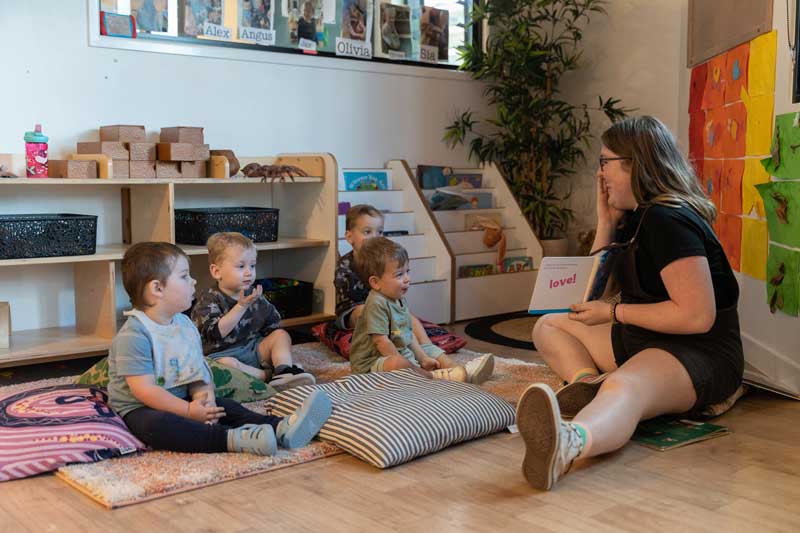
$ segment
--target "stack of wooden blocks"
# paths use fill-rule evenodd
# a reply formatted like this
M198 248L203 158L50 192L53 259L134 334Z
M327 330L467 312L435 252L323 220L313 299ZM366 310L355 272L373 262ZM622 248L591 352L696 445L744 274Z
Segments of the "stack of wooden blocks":
M204 143L203 127L169 127L161 128L160 141L157 145L156 178L202 178L207 176L206 169L206 163L210 157L209 146Z
M170 127L161 129L160 143L146 142L145 126L136 125L112 125L100 127L100 142L77 142L77 153L72 155L70 160L49 160L49 177L86 179L101 178L143 179L162 178L197 178L206 177L206 163L210 157L208 144L204 144L203 127Z

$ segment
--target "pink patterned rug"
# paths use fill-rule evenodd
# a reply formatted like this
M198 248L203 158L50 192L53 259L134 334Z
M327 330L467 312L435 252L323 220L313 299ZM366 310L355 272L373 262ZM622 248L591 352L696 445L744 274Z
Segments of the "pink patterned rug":
M316 441L304 449L289 451L281 450L276 457L259 457L247 454L185 454L170 452L150 452L89 464L71 465L60 468L56 476L107 508L118 508L249 476L292 466L343 453L336 445ZM548 367L540 363L530 363L515 359L495 357L495 375L482 387L514 404L524 389L532 382L544 382L556 389L561 383ZM295 360L316 376L319 382L328 382L349 375L349 363L319 343L308 343L292 347ZM465 362L481 354L463 349L452 356L461 362ZM264 412L264 403L245 404L255 411ZM75 378L60 378L54 381L69 380ZM39 382L23 385L29 387Z

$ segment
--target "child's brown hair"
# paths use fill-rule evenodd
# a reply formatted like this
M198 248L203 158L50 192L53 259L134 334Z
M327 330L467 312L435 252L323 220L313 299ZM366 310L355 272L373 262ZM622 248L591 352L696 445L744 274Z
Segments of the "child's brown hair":
M397 243L385 237L375 237L365 241L358 255L355 259L355 268L366 281L372 276L380 277L384 274L386 267L390 262L395 261L402 267L408 263L409 259L408 254L404 247Z
M346 230L349 231L354 228L359 218L364 215L384 219L383 213L373 206L366 204L358 204L351 207L348 211L346 217Z
M255 245L252 240L240 233L236 232L219 232L212 235L207 242L209 264L218 264L224 257L227 250L234 246L238 246L244 249L254 249Z
M129 296L132 306L137 309L143 309L148 307L144 294L147 284L154 280L165 283L172 271L178 258L183 257L189 260L185 252L173 244L165 242L140 242L127 249L122 259L122 271L123 285Z

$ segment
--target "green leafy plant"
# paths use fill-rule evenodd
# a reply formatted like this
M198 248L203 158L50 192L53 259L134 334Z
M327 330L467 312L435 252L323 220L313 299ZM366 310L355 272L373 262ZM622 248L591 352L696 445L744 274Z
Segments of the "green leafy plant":
M604 0L488 0L474 5L468 25L482 26L486 20L491 29L485 47L467 44L459 48L462 63L459 69L470 72L473 78L488 83L484 93L495 115L479 122L469 110L460 114L446 130L443 139L450 148L468 143L472 160L494 163L503 175L538 237L544 239L563 237L575 214L565 204L573 189L559 195L557 181L575 174L577 165L585 162L585 152L592 138L590 112L601 111L611 122L624 118L631 109L621 108L619 99L598 97L598 106L575 105L564 100L559 93L559 83L564 74L579 68L581 55L580 42L590 14L605 14Z

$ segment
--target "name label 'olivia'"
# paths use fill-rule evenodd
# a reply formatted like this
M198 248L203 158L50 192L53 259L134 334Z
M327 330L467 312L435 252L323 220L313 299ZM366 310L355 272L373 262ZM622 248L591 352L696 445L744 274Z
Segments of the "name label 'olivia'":
M576 283L577 275L576 273L569 277L556 280L549 280L549 288L556 288L558 287Z

